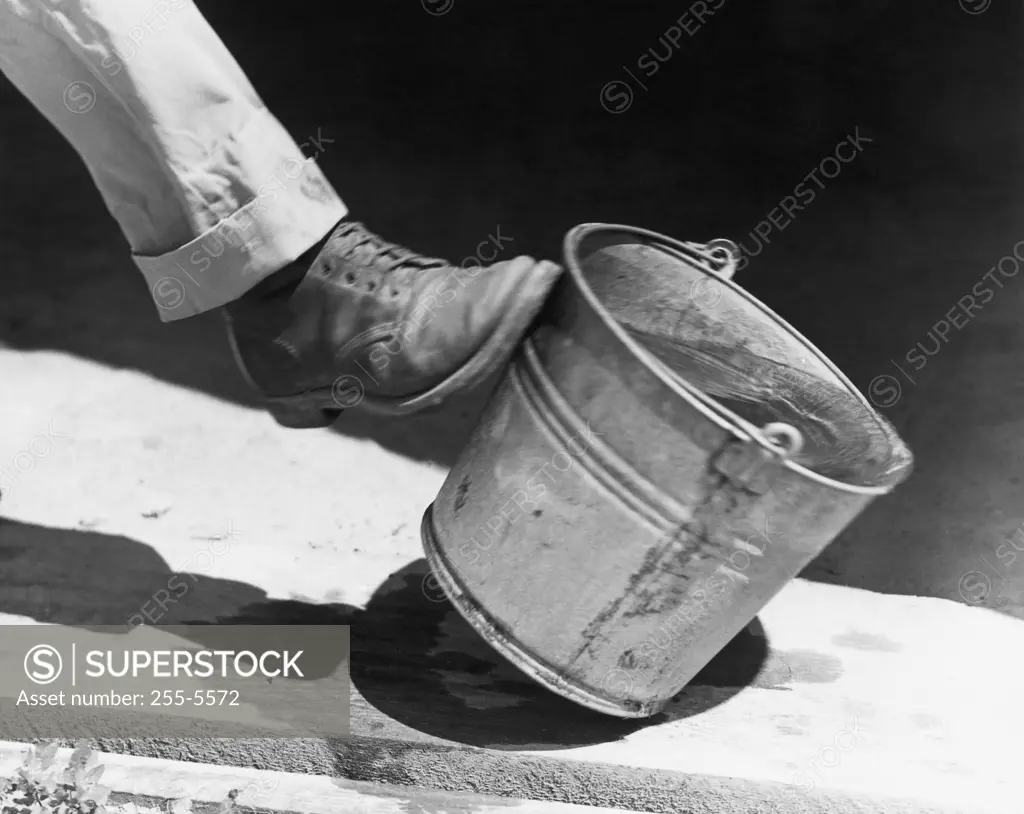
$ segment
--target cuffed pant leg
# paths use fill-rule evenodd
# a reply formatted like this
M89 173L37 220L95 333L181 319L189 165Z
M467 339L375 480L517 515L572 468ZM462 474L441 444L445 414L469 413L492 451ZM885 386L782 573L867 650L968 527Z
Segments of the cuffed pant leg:
M187 317L229 303L312 247L346 214L346 207L314 162L332 143L317 132L299 146L267 110L232 56L191 0L158 0L153 4L127 0L0 0L0 69L57 128L84 160L111 214L118 221L164 321Z

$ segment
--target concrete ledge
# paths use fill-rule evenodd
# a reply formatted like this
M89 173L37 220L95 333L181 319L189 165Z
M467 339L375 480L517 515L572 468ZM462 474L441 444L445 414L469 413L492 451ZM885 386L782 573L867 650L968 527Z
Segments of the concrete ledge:
M235 805L242 809L303 814L408 814L415 812L474 814L507 814L514 811L541 814L586 814L596 809L576 805L487 797L466 793L445 792L363 783L319 776L307 776L282 772L197 764L162 759L102 753L98 761L105 769L100 783L112 789L111 801L115 803L133 802L139 805L162 806L171 801L185 797L191 798L195 812L218 805L234 792ZM26 744L0 741L0 778L11 778L20 764ZM58 761L66 763L73 750L65 748L58 751ZM610 814L626 814L620 810L599 809Z
M1009 693L981 690L989 676L1015 676L1024 672L1024 627L1017 620L944 600L897 597L795 580L658 718L642 722L624 722L589 713L542 690L504 662L445 604L416 603L402 587L419 591L423 561L388 580L383 600L371 602L354 626L352 737L345 740L281 740L102 741L103 749L181 760L330 775L363 781L657 812L781 810L799 812L851 811L1020 813L1014 786L1016 754L1008 734L1024 728L1024 707Z
M519 810L525 814L585 814L589 812L625 814L629 811L665 811L674 814L864 814L983 814L998 810L984 807L966 808L875 797L815 792L808 795L781 784L753 783L739 779L698 777L687 778L688 792L679 793L678 782L667 808L625 809L518 799L354 781L341 778L110 753L102 753L98 762L106 768L100 783L112 789L111 802L161 807L185 796L192 800L195 813L215 809L234 791L236 806L243 810L305 814L497 814ZM19 765L27 744L0 740L0 778L11 778ZM448 764L447 771L457 774L463 763L457 759ZM65 747L58 752L58 760L66 762L73 750ZM600 796L599 787L587 792ZM999 813L1012 811L1010 807L998 809Z

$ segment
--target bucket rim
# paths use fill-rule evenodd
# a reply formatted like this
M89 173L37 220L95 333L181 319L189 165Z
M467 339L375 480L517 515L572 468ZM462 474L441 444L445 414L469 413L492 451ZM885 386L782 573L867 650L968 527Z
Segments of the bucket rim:
M627 332L612 315L590 287L580 266L579 252L584 239L599 233L623 233L636 235L693 265L766 314L788 332L830 371L839 381L877 420L882 417L854 384L827 356L787 321L728 277L704 270L689 261L688 255L694 251L691 245L654 231L624 224L585 223L568 230L563 241L563 258L570 276L586 301L616 338L662 383L710 421L721 426L744 440L751 441L776 454L779 449L765 439L762 429L740 416L700 390L683 377L670 373L666 365ZM871 486L846 483L820 474L783 456L780 464L802 476L830 488L855 494L876 496L888 494L910 476L912 465L905 467L892 482L883 485Z

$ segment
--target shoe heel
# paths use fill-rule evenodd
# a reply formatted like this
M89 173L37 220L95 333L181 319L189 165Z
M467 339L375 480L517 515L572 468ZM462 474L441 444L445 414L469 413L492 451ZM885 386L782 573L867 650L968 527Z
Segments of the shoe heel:
M344 410L338 409L327 409L290 403L274 402L268 405L269 412L279 425L289 428L299 429L308 428L320 428L329 426L334 423Z

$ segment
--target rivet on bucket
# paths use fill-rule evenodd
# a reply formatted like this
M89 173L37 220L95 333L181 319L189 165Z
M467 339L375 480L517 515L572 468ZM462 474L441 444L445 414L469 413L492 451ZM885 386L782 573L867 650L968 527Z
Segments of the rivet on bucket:
M781 422L774 422L763 427L760 432L769 442L777 448L783 457L792 457L798 454L803 446L803 437L795 427Z

